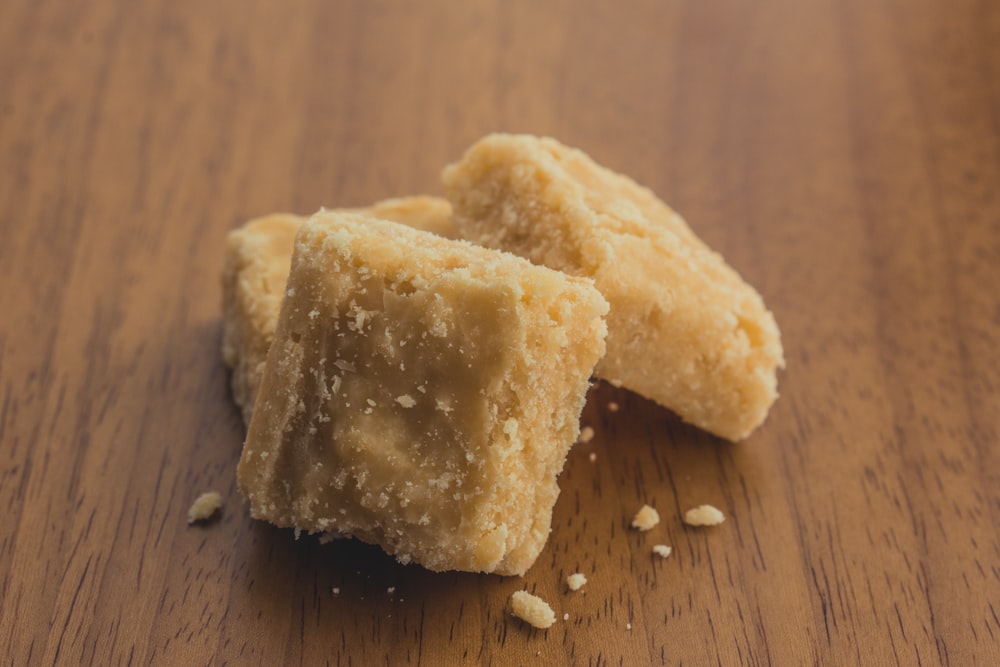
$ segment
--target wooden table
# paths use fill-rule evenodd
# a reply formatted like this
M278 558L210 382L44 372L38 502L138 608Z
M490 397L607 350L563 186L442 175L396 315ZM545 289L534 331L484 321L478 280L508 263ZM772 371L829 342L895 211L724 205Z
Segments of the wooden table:
M702 0L633 3L523 2L204 2L192 0L72 2L9 0L0 4L0 654L5 664L378 664L1000 665L1000 4L986 0ZM621 389L596 386L582 418L597 434L568 457L548 547L524 579L426 572L352 541L327 544L253 522L234 484L243 430L220 357L220 264L225 233L253 215L365 203L392 195L439 192L439 170L480 136L495 129L550 134L652 187L761 291L782 327L787 360L779 399L763 429L733 446L684 425L669 412ZM508 597L525 586L551 601L560 621L545 633L510 618ZM186 524L187 505L210 487L226 497L221 519L197 528ZM684 528L681 512L703 502L723 508L728 521L713 530ZM647 535L628 529L631 516L645 501L659 508L664 521ZM563 577L578 570L590 580L581 592L567 593ZM674 546L669 560L650 553L657 542Z

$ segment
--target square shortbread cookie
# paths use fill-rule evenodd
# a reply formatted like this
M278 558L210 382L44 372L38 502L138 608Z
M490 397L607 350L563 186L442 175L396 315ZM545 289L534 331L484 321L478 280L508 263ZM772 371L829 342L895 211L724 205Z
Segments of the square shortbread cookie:
M535 262L573 275L591 277L612 306L608 319L607 356L598 364L597 375L672 408L686 421L733 441L743 439L763 421L776 396L776 369L784 364L779 329L757 292L691 232L683 220L645 187L598 165L584 153L546 138L497 134L485 137L470 148L459 162L445 169L443 181L461 237L482 245L509 251Z
M298 235L285 297L238 471L239 487L249 499L253 516L289 528L346 533L380 546L403 562L415 561L432 570L458 570L521 574L532 564L545 543L558 490L556 478L579 431L579 418L593 366L604 352L606 302L589 279L574 278L510 255L359 215L321 212L305 223Z
M223 356L225 363L232 369L231 384L234 400L241 409L245 424L249 424L267 353L272 339L289 270L295 235L307 218L288 214L275 214L250 221L227 236L222 278L224 323ZM353 211L406 224L415 228L454 238L457 234L450 221L451 207L442 197L414 196L381 201L366 209L348 209Z

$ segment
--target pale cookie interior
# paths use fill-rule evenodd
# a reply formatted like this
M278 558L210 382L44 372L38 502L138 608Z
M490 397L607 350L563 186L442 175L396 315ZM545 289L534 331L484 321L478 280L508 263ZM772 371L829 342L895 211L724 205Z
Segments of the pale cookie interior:
M606 357L598 364L597 375L668 406L689 422L730 440L743 439L762 422L776 397L776 369L784 364L779 331L758 293L691 232L686 223L646 188L593 162L587 155L550 139L500 134L487 136L470 148L460 162L444 170L443 181L461 237L485 246L507 250L542 265L592 279L611 305Z
M546 541L558 489L556 478L579 431L579 417L593 366L604 351L606 303L590 282L529 264L520 258L358 215L320 212L302 227L297 239L285 297L238 472L239 483L255 518L304 530L348 533L381 546L403 562L415 561L432 570L461 570L521 574L532 564Z
M228 235L222 276L224 321L223 340L223 359L232 370L231 384L234 400L241 409L245 424L249 424L267 353L273 336L289 270L295 235L307 217L288 214L275 214L253 220ZM456 238L457 233L452 224L450 204L442 198L426 196L412 196L381 201L368 208L350 210L401 223L446 237Z

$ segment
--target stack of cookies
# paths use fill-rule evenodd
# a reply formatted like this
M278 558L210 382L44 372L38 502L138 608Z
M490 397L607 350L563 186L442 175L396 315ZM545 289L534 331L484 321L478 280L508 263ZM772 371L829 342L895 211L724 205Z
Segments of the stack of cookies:
M322 210L310 218L276 214L250 222L228 237L224 270L224 359L232 369L232 389L249 429L237 474L255 518L304 531L350 535L380 546L402 562L416 562L430 569L524 574L544 547L558 490L556 479L579 432L579 418L592 374L657 401L698 427L733 441L745 438L763 421L776 396L776 369L784 364L779 331L757 292L691 232L685 222L648 190L555 141L528 136L489 135L442 173L447 199L416 197L387 200L366 209Z

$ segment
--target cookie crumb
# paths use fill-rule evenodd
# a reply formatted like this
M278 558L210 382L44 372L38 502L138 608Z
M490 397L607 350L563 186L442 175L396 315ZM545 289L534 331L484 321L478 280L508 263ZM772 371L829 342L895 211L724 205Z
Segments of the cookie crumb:
M516 591L511 597L513 615L538 629L547 629L555 623L555 615L549 604L542 599L525 591Z
M653 553L660 556L665 559L671 555L672 551L672 547L670 546L658 544L653 546Z
M587 582L585 575L581 573L574 573L567 576L566 581L568 588L572 591L577 591L584 586Z
M631 526L641 531L648 531L657 525L660 520L659 514L655 509L648 505L643 505L636 514L632 521Z
M626 629L629 631L633 630L632 629L632 627L631 623L627 623L626 625Z
M597 456L595 452L591 452L589 455L589 461L592 463L596 461Z
M620 407L618 403L614 401L612 401L608 403L607 407L610 412L616 412L618 411Z
M188 523L192 524L196 522L208 520L221 508L223 503L221 493L214 491L202 493L193 503L188 510Z
M701 505L686 512L684 516L684 522L692 526L714 526L722 523L725 519L724 514L718 509L711 505Z
M569 619L569 613L567 612L568 613L564 613L563 618L564 621L568 621Z
M340 588L338 587L333 587L332 590L333 595L337 596L338 595L340 594Z
M595 432L593 428L589 426L586 426L581 429L578 441L583 444L589 443L595 436Z

